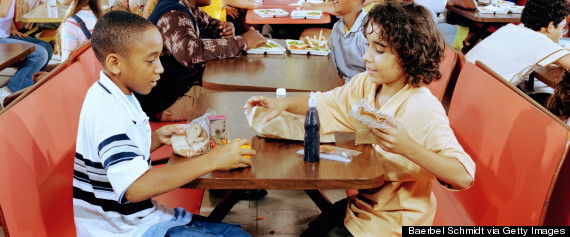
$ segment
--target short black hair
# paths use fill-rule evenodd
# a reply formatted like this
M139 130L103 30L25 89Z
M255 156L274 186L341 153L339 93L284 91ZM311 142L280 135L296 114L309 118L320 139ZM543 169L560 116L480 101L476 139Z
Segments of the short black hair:
M142 39L143 33L150 27L155 27L150 21L136 14L123 11L112 11L103 15L97 22L94 27L91 39L92 47L97 58L102 65L105 66L105 59L110 53L115 53L125 57L129 56L131 47L133 43Z
M369 24L377 25L381 28L379 39L386 41L388 47L392 49L399 57L399 64L408 76L405 83L418 88L422 83L427 85L434 79L442 78L439 69L439 64L443 56L445 45L443 38L436 25L430 12L422 6L414 3L389 1L375 6L369 13L362 27L364 35L367 35L375 32L367 32L366 29Z
M567 0L528 0L526 3L521 16L521 23L526 27L531 29L535 31L539 31L543 27L548 27L549 23L553 22L555 26L564 20L570 13L570 6Z

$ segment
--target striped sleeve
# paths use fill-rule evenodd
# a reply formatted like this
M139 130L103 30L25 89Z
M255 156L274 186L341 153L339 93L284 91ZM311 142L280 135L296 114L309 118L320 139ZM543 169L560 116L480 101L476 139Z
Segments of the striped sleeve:
M128 202L125 197L125 193L132 183L135 181L149 169L148 159L145 159L142 151L130 137L125 133L117 133L102 139L98 144L98 155L101 160L101 163L106 173L115 194L116 199L119 203L123 204Z

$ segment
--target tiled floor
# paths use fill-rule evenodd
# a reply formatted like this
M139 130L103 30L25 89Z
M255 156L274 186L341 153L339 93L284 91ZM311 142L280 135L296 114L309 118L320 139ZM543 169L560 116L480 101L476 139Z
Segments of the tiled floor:
M262 199L255 201L239 201L223 220L225 222L241 224L243 229L253 236L278 236L282 237L289 236L298 236L307 228L307 224L313 220L320 212L318 208L306 194L303 190L268 190L268 195ZM206 216L210 213L215 205L219 202L219 198L210 197L208 192L205 192L200 213ZM345 190L324 190L325 194L329 199L333 203L347 196Z
M313 220L320 212L318 208L306 194L303 190L268 190L268 195L260 200L252 201L239 201L223 220L225 222L241 224L243 229L255 237L275 236L282 237L297 237L307 228L307 224ZM221 198L211 197L206 190L203 199L200 214L206 216L211 212ZM324 192L331 202L335 202L347 196L345 190L325 190ZM4 234L0 226L0 237L4 237Z

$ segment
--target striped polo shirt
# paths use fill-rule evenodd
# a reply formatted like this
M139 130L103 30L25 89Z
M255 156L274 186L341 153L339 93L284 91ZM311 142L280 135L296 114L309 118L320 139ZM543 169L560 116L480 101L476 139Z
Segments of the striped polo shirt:
M150 157L151 131L148 119L134 95L126 95L101 71L99 81L93 84L87 93L80 115L77 139L74 169L73 190L74 217L78 236L140 236L154 224L172 219L174 212L150 199L136 203L131 203L126 200L125 193L129 186L150 168Z

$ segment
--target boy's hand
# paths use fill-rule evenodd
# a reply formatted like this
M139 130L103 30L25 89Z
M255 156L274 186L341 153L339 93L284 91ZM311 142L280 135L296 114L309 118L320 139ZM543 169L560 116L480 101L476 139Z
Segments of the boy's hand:
M239 10L236 8L228 6L225 7L226 11L226 14L234 19L237 19L239 15Z
M235 29L233 23L229 22L221 22L218 27L220 30L220 36L223 38L230 38L235 36Z
M251 165L251 160L247 158L243 157L243 155L247 155L251 156L256 154L255 150L247 148L240 148L241 145L248 144L250 143L248 139L240 139L225 145L218 146L209 152L208 155L215 163L216 170L229 170L231 169L247 167Z
M172 124L170 125L166 125L162 127L155 131L155 132L158 136L159 141L163 144L169 145L173 145L170 138L174 135L185 135L186 124Z
M242 35L245 39L247 44L247 49L249 49L256 48L265 44L267 40L267 39L260 34L259 31L256 30L252 27L250 27L250 28L247 32Z
M372 133L376 139L380 147L384 150L393 153L403 155L405 156L405 152L409 150L410 146L415 142L409 135L406 130L398 121L394 121L396 127L376 128L369 128Z
M269 113L267 115L261 122L266 123L273 119L279 115L285 110L285 106L283 105L284 104L279 102L279 99L275 98L268 98L264 96L253 96L248 100L244 106L246 116L250 114L253 107L257 106L261 106L265 107L269 109Z
M41 78L48 74L48 72L43 71L39 71L35 73L34 72L32 79L34 82L38 82Z

